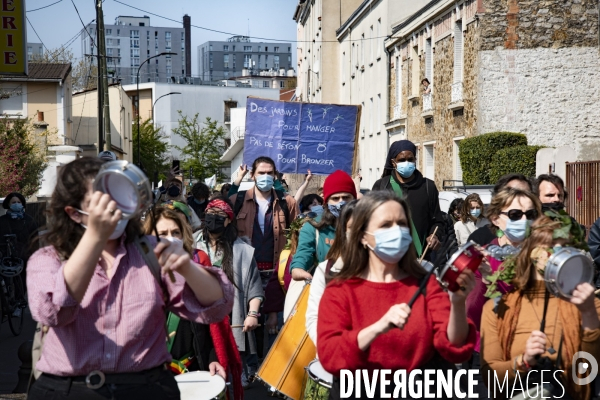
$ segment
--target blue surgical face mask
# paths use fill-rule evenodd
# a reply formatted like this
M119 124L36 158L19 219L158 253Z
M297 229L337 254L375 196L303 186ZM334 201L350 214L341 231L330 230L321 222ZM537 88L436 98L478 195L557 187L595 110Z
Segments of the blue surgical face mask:
M520 243L527 237L531 221L526 219L516 220L518 221L513 221L509 219L506 224L506 228L503 232L510 241L516 243Z
M373 233L365 232L366 233L374 236L375 240L375 247L368 246L375 254L378 258L387 263L398 263L406 253L412 241L412 237L409 228L406 227L394 226L395 227L380 229Z
M415 163L406 161L404 162L397 163L397 165L396 169L400 176L404 178L408 178L413 175L414 171L415 171L416 167Z
M320 205L310 206L310 211L315 213L317 216L322 214L324 210L323 206Z
M206 199L199 200L195 198L193 198L194 202L199 205L201 205L205 203Z
M474 210L470 210L471 217L472 216L476 218L478 218L481 214L481 210L479 209L472 209Z
M270 175L260 175L256 176L256 186L260 191L265 192L270 191L273 187L274 182L274 178Z
M341 201L341 202L334 205L330 204L328 204L328 208L331 213L337 218L339 217L341 210L346 203L345 201Z
M22 211L24 207L23 206L21 203L14 203L10 205L10 210L14 212L18 213Z

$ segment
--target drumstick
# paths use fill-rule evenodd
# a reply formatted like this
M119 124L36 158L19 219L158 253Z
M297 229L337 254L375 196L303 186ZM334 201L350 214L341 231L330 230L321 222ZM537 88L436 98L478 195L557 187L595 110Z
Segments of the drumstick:
M438 257L434 264L433 268L427 272L427 273L420 283L419 288L413 295L407 304L409 308L413 308L412 307L419 296L423 291L427 285L431 276L435 270L439 268L443 262L443 257ZM457 242L454 240L446 244L442 250L441 254L444 254Z
M599 289L594 292L596 296L597 295L600 294L600 289Z
M430 243L428 243L419 260L419 263L421 263L425 256L430 246ZM435 235L438 229L438 226L436 226L434 231L432 235Z
M232 325L231 328L242 328L245 326L243 325ZM260 324L255 325L258 327L263 326Z

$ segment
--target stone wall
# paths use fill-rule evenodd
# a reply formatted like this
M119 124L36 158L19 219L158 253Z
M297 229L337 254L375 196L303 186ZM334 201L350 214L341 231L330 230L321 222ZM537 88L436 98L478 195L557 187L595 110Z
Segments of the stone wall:
M485 13L480 16L481 24L481 50L493 50L497 47L503 47L509 49L530 49L539 47L550 48L579 47L598 46L598 0L483 0Z
M523 49L515 50L499 49L479 52L478 84L479 88L479 115L478 132L483 133L495 131L514 131L526 134L530 144L554 147L568 145L574 148L580 161L600 159L600 74L598 48L592 47L570 47L557 49L549 48Z
M470 23L464 33L463 108L455 111L448 108L451 103L451 94L453 81L454 51L454 38L449 36L435 43L433 70L433 118L426 120L422 115L422 98L409 102L403 91L403 107L407 112L407 132L409 140L420 144L418 158L418 168L424 172L424 164L423 143L435 141L434 149L435 167L435 182L439 190L442 190L442 181L454 179L454 139L458 137L470 137L477 134L477 115L476 111L478 83L477 77L478 67L477 49L479 38L476 23ZM408 89L411 62L405 62L403 66L403 88ZM421 71L424 71L424 56L422 56Z

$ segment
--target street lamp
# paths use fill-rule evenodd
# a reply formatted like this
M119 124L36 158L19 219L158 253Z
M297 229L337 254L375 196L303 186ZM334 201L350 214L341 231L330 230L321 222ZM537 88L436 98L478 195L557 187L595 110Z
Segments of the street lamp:
M159 100L164 97L171 95L179 95L183 93L177 92L172 92L165 94L156 99L153 104L152 109L152 116L153 124L155 120L154 117L154 111L155 105L158 101Z
M157 54L148 58L141 63L138 69L137 74L137 114L137 119L138 141L137 145L138 161L138 166L141 167L140 145L141 141L140 122L140 111L139 107L140 103L140 91L139 87L140 73L141 67L147 62L152 59L160 56L173 55L178 55L174 52L163 52L158 54Z

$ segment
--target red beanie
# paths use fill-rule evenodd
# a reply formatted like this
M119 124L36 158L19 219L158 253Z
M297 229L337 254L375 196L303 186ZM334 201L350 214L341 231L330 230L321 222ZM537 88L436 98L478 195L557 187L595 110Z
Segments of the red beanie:
M324 204L327 204L328 198L332 195L337 193L346 192L352 194L356 199L357 195L355 185L355 184L351 177L345 172L341 170L337 170L327 177L324 182L323 189L323 194Z

